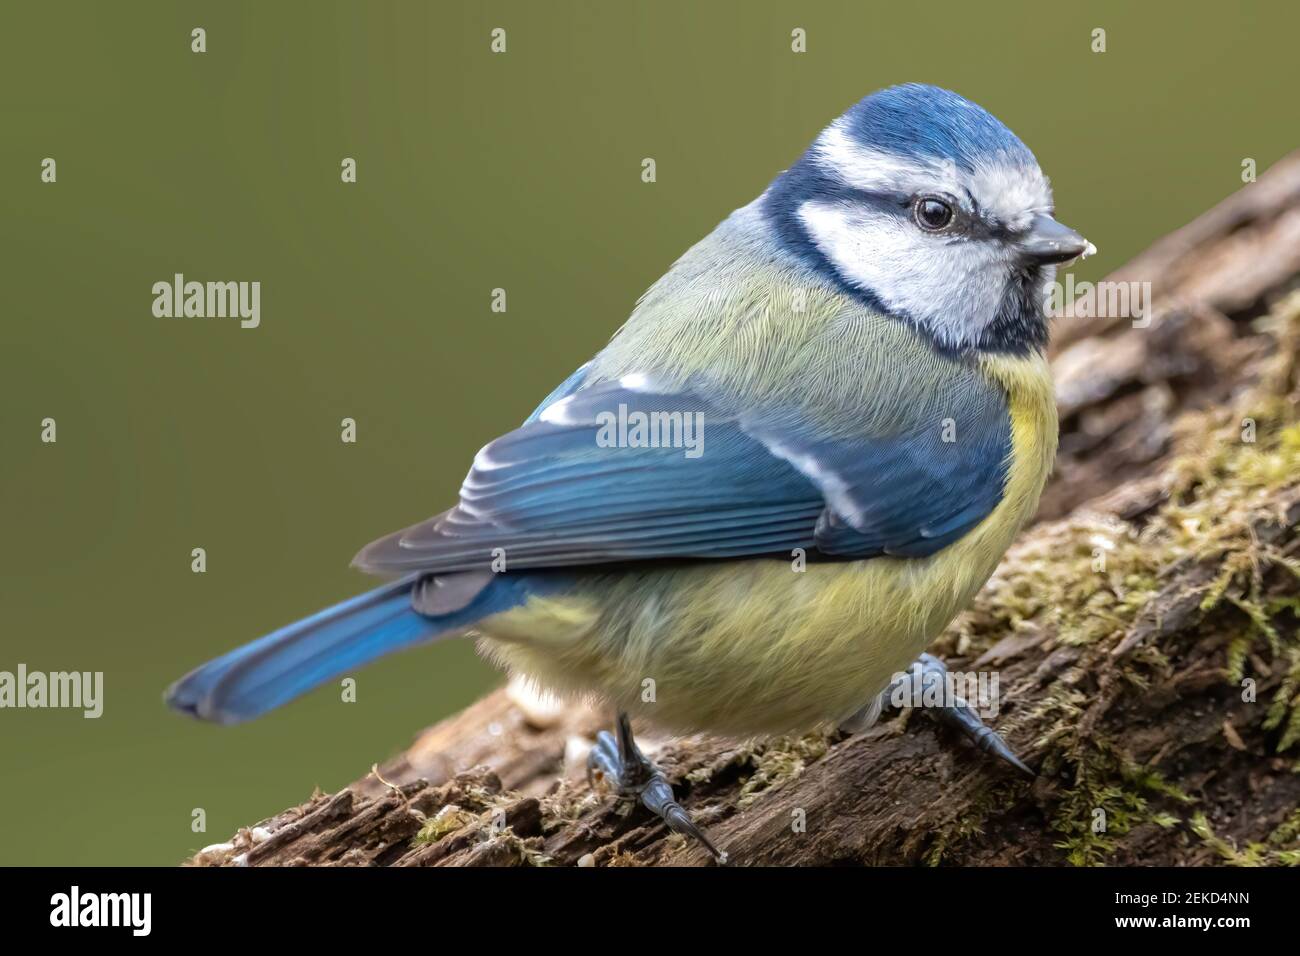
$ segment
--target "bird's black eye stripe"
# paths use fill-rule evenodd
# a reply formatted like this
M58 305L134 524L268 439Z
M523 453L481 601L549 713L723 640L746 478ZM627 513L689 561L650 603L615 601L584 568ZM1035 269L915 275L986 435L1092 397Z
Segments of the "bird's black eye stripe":
M924 230L934 232L944 229L953 221L954 215L953 209L949 202L937 196L919 196L913 204L913 218L917 225Z
M846 186L833 190L828 190L824 195L831 198L840 198L867 207L877 209L883 212L890 212L898 208L908 209L913 201L912 197L905 193L883 190L867 190Z

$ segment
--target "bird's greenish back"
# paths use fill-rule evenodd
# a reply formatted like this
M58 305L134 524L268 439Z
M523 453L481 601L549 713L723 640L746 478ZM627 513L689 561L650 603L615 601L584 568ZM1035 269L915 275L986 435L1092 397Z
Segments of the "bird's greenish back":
M782 249L762 240L759 200L738 210L687 252L642 296L629 320L590 364L587 383L642 373L671 389L704 382L709 394L816 426L826 437L885 436L901 433L955 405L955 397L992 387L977 365L940 352L908 324L871 309Z

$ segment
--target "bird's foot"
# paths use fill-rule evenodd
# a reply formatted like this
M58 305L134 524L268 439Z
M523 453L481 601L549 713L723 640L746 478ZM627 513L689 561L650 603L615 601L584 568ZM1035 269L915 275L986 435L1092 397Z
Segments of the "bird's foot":
M620 797L637 800L661 818L671 831L682 834L701 843L721 866L727 862L727 854L716 847L703 831L693 821L685 809L675 801L672 789L662 772L638 748L633 738L629 718L621 712L617 720L617 736L605 731L600 732L587 761L587 778L593 788L601 781L608 783Z
M943 661L927 652L921 655L908 671L899 674L877 701L850 720L847 726L852 728L874 719L883 705L901 701L907 706L916 706L916 701L939 722L955 728L975 743L977 747L1030 776L1037 776L1014 752L999 734L985 724L975 709L963 698L947 691L947 668ZM927 704L937 696L937 707Z

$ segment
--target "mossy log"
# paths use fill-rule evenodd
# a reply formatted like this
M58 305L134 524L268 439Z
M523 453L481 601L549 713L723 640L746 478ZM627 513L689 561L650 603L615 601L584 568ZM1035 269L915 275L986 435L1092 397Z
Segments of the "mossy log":
M1001 708L993 724L1039 773L1033 781L1005 769L917 710L889 711L870 731L852 736L835 731L775 740L641 737L642 747L666 770L682 801L737 864L1298 864L1300 857L1300 394L1296 360L1300 323L1300 153L1108 277L1112 281L1152 283L1151 312L1137 327L1128 316L1060 320L1054 350L1062 424L1060 459L1037 523L1026 531L970 608L932 648L955 670L997 672ZM587 746L610 716L583 706L548 706L511 686L423 732L409 749L336 794L319 794L190 859L195 865L585 865L708 864L708 857L641 810L589 790L581 771Z

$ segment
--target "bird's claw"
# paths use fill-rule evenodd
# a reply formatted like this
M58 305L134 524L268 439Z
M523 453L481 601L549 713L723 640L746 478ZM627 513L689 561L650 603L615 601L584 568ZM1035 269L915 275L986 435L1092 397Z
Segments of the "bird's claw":
M972 741L981 750L992 755L1031 777L1037 776L1035 772L1020 759L1001 736L985 724L975 709L962 697L945 698L943 706L926 708L937 721L955 728ZM900 688L907 698L914 699L921 696L926 681L945 681L947 668L943 661L933 655L927 653L921 655L913 667L899 676L885 692L885 700L891 699Z
M632 737L630 723L623 713L618 717L618 736L602 731L588 757L587 774L589 784L595 787L600 780L611 784L619 796L637 800L663 820L669 829L703 845L718 864L725 865L728 859L726 852L718 849L675 798L671 787L663 773L641 753Z

